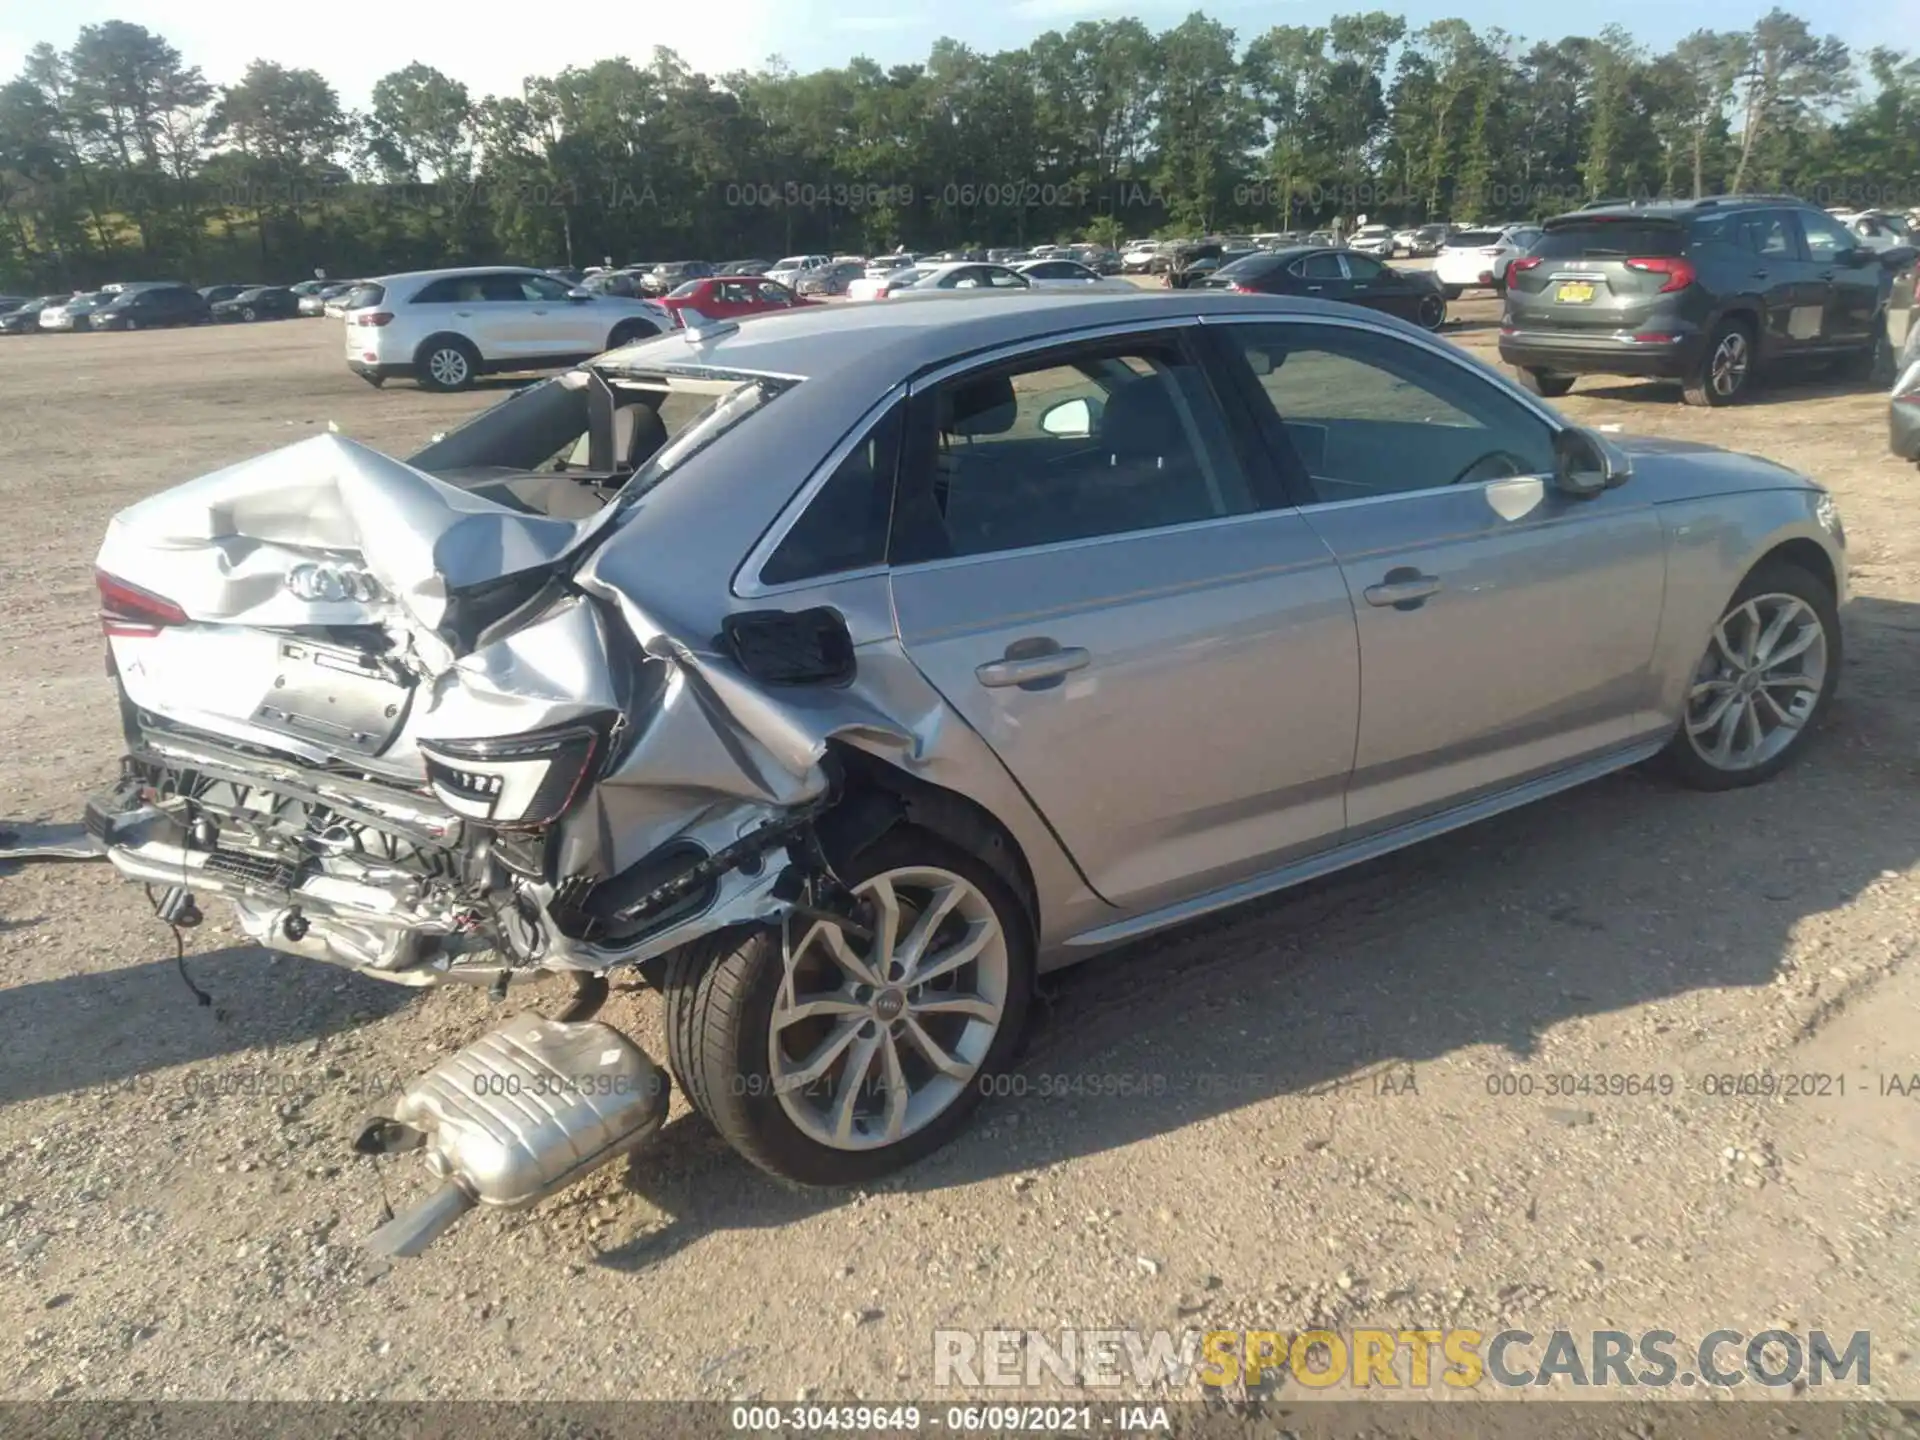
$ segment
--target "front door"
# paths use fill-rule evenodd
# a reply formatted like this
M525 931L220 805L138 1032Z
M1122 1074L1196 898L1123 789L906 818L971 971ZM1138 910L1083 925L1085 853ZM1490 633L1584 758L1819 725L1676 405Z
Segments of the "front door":
M1845 227L1822 213L1806 210L1798 213L1815 279L1823 289L1824 320L1820 342L1826 346L1849 347L1866 346L1879 316L1880 287L1885 274L1876 255Z
M1024 787L1098 893L1137 912L1242 879L1338 841L1356 723L1359 679L1353 614L1341 574L1320 537L1249 465L1180 329L1159 329L997 364L989 359L917 389L896 514L891 586L905 651Z
M1357 619L1363 679L1355 765L1348 795L1348 825L1355 834L1407 821L1626 745L1663 727L1650 663L1658 628L1664 577L1663 534L1653 509L1631 484L1585 500L1566 496L1551 485L1553 427L1548 420L1461 359L1362 327L1285 321L1219 325L1225 357L1267 424L1282 464L1301 473L1311 499L1301 513L1340 561Z
M1408 319L1416 318L1418 294L1406 280L1388 267L1365 255L1347 253L1340 257L1347 274L1348 291L1344 298L1369 308Z

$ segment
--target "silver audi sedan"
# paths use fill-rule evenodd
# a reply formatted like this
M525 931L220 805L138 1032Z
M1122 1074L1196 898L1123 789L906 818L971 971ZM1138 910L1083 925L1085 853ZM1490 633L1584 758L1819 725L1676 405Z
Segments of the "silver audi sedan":
M696 1106L752 1161L801 1182L859 1183L942 1145L1013 1056L1037 973L1647 761L1707 791L1765 781L1803 749L1838 681L1845 535L1829 494L1791 469L1702 445L1591 434L1441 339L1354 306L1184 291L954 297L689 324L513 396L404 462L326 435L159 495L118 517L99 558L104 612L128 719L130 787L96 803L91 820L130 877L229 897L262 942L406 983L635 969L664 991L670 1066Z

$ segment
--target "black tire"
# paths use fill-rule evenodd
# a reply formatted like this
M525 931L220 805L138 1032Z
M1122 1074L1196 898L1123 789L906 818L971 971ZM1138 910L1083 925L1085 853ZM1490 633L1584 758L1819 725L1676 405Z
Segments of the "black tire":
M1754 328L1750 322L1740 317L1730 317L1719 322L1711 333L1701 359L1694 372L1683 379L1683 399L1688 405L1707 407L1730 405L1744 400L1753 383L1758 365ZM1730 359L1728 373L1730 384L1723 384L1716 374L1723 348L1736 344L1740 347L1741 358L1736 369Z
M641 340L654 337L661 333L660 329L648 322L639 320L626 320L615 326L610 334L606 348L610 351Z
M1519 366L1515 371L1517 382L1526 390L1541 397L1555 398L1567 395L1575 382L1575 376Z
M668 1055L674 1076L692 1103L746 1159L771 1174L805 1185L831 1187L863 1184L924 1158L954 1138L996 1075L1004 1074L1016 1052L1031 1000L1034 947L1031 919L1011 888L987 862L929 830L899 825L862 853L842 878L855 888L876 875L910 866L936 866L966 880L990 904L1007 943L1008 983L999 1026L976 1072L939 1115L892 1144L868 1149L838 1149L812 1139L795 1124L774 1092L769 1051L774 1006L783 982L782 937L777 926L723 930L670 954L663 979Z
M415 356L414 369L420 388L439 393L457 392L470 389L480 374L480 358L474 346L462 337L450 335L437 335L423 342Z
M1442 292L1446 300L1450 302L1460 299L1464 292L1465 287L1457 285L1443 285Z
M1843 640L1835 597L1826 584L1803 568L1783 560L1766 560L1756 567L1733 593L1715 627L1747 600L1769 595L1789 595L1804 602L1816 615L1823 630L1826 650L1824 680L1804 719L1780 751L1764 762L1746 769L1730 770L1714 765L1701 755L1686 728L1692 701L1684 703L1682 721L1668 745L1652 763L1658 770L1687 787L1704 791L1724 791L1763 783L1789 765L1805 748L1809 736L1821 720L1837 686L1843 657ZM1688 677L1689 698L1698 674ZM1709 652L1703 652L1703 665Z
M250 322L254 322L259 318L255 307L244 307L240 314L243 321Z
M1430 332L1437 332L1445 325L1447 317L1446 300L1437 294L1423 296L1419 301L1415 318L1419 325Z

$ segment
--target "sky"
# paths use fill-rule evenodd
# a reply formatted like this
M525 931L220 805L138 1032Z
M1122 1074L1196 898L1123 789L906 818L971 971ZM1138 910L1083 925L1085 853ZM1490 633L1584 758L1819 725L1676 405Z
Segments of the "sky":
M377 78L416 59L436 66L480 94L517 93L523 78L622 54L641 63L661 44L708 74L758 67L775 54L801 72L842 64L862 53L886 65L923 61L933 41L946 34L984 52L1019 47L1049 29L1065 29L1081 20L1135 16L1155 30L1170 28L1196 7L1193 0L969 0L965 6L906 7L900 0L733 0L722 8L644 0L597 11L569 7L567 23L542 25L535 10L455 8L379 0L330 0L319 12L299 3L241 7L222 0L0 0L0 80L15 75L26 52L41 40L65 48L82 25L116 19L138 23L166 37L215 84L234 83L254 57L317 69L335 85L346 105L364 108ZM1650 47L1665 47L1695 28L1743 29L1771 7L1771 0L1609 0L1607 6L1572 12L1530 0L1424 0L1403 10L1410 29L1455 15L1482 29L1498 26L1529 40L1592 32L1607 20L1617 20ZM1878 43L1911 50L1920 45L1907 14L1912 0L1785 0L1786 7L1810 18L1817 32L1835 34L1861 52ZM1243 43L1275 24L1322 24L1332 14L1394 7L1380 0L1212 0L1197 6L1234 29Z

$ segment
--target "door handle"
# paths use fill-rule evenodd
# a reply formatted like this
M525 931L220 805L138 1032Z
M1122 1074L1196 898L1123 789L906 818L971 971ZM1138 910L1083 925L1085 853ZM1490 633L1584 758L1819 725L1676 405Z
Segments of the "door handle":
M1752 272L1751 278L1762 280L1769 278L1770 272L1765 269L1760 269Z
M1411 567L1396 567L1388 572L1381 582L1364 590L1364 597L1370 605L1408 611L1419 608L1426 600L1441 590L1442 582L1438 577L1426 575Z
M1014 642L1002 659L983 663L976 668L976 677L982 685L991 688L1017 687L1031 689L1047 688L1067 674L1085 668L1091 661L1090 653L1082 647L1060 647L1050 641Z
M1316 293L1322 291L1324 287L1317 285L1311 285L1304 288L1309 292Z
M467 310L453 312L459 318L471 318L472 312Z

